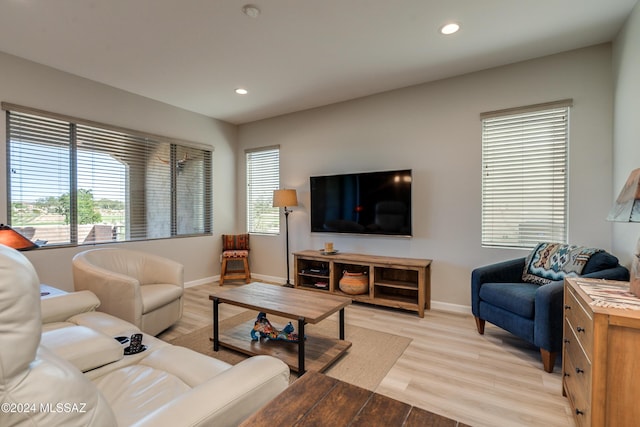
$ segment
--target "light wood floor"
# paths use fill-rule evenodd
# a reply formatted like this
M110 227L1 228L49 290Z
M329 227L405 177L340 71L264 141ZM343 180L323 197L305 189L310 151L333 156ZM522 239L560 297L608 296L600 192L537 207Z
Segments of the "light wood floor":
M460 421L473 426L499 427L530 426L558 427L575 426L566 398L562 397L560 366L558 362L552 375L543 371L538 351L519 339L490 324L486 325L485 336L478 335L472 316L428 309L423 320L413 313L358 304L346 308L345 314L347 329L350 324L409 337L413 340L378 387L376 392ZM180 322L158 337L168 340L212 323L212 304L208 297L215 283L187 288L185 292L184 314ZM220 304L220 318L225 319L245 310L241 308ZM241 286L233 283L225 286Z

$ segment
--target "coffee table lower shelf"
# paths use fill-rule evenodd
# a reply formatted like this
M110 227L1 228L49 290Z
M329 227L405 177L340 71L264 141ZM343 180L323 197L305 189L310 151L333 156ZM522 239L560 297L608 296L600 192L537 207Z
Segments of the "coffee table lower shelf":
M254 319L234 327L220 331L219 340L219 345L251 356L258 355L271 355L285 362L293 371L298 372L298 343L266 340L252 341L250 335L254 325ZM305 370L323 372L352 346L351 342L319 335L305 333L306 337L305 346Z

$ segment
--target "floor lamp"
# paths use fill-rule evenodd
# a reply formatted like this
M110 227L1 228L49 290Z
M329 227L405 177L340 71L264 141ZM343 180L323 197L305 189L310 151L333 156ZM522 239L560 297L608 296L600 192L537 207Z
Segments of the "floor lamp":
M290 189L282 189L278 190L274 190L273 197L273 207L283 207L284 209L286 229L286 260L287 270L285 287L293 287L289 279L289 241L288 218L289 215L292 211L286 207L298 206L296 190Z

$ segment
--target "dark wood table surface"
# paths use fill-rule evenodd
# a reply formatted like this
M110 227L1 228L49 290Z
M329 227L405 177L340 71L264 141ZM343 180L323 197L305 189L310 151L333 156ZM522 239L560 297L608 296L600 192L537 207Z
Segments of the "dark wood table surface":
M256 413L241 424L242 427L308 426L354 426L370 427L374 426L391 427L470 427L448 418L410 405L327 376L317 372L309 371Z

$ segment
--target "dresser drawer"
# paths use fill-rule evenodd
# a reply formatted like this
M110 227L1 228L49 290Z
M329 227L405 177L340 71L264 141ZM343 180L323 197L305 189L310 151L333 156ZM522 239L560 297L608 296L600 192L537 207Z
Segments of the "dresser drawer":
M579 427L587 427L591 425L591 410L590 393L591 387L583 388L582 383L579 377L575 375L575 367L570 357L567 357L564 363L564 367L568 374L568 375L563 376L564 389L570 402L576 424Z
M578 299L571 288L565 288L565 298L564 309L566 322L565 327L569 327L574 333L575 338L579 341L587 356L590 361L592 360L593 350L593 322L590 311L588 311Z
M566 335L564 338L564 354L567 359L563 366L564 367L563 378L571 378L575 379L576 385L580 390L585 391L591 390L592 372L592 368L591 361L588 359L579 343L576 333L569 325L568 319L565 319L565 327Z

